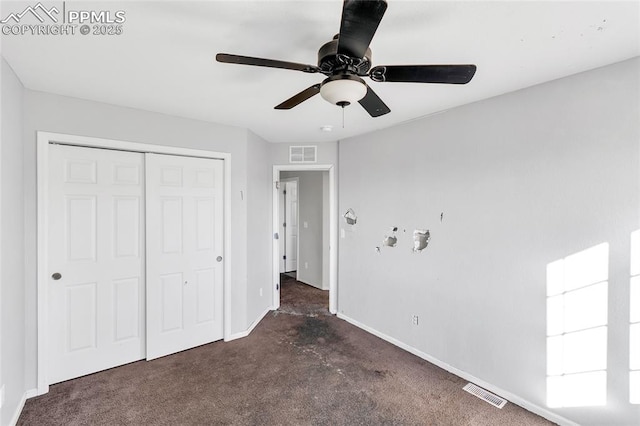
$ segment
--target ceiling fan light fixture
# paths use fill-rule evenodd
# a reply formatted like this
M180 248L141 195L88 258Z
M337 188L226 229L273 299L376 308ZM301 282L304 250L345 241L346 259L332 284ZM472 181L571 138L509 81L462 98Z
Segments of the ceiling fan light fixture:
M476 66L471 64L449 65L379 65L371 68L371 50L369 46L387 9L387 0L344 0L340 25L340 32L330 41L322 45L319 50L317 66L278 60L219 53L215 56L218 62L293 70L308 73L318 73L329 77L321 83L316 83L274 107L278 110L289 110L319 93L327 101L342 108L357 101L371 117L379 117L392 111L369 86L359 77L368 77L378 83L398 82L413 83L466 84L472 79L476 71Z
M334 105L345 106L359 101L367 94L367 87L364 81L360 78L354 75L346 74L339 74L330 77L323 82L320 91L322 98Z

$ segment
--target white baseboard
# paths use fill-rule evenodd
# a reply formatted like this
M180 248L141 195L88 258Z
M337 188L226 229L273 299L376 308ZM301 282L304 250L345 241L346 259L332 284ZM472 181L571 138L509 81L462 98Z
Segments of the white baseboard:
M247 330L233 334L226 339L224 340L227 342L248 336L253 330L261 321L273 308L269 307L251 324Z
M453 374L477 385L504 398L513 403L552 422L566 426L579 426L578 424L554 413L544 408L530 402L510 392L501 389L474 376L468 373L458 369L438 359L409 345L368 326L343 314L338 313L337 317L346 321L357 327L362 329L384 340L433 364Z
M14 426L16 425L21 414L27 399L34 397L38 395L37 389L30 389L25 392L19 402L9 423L10 426Z

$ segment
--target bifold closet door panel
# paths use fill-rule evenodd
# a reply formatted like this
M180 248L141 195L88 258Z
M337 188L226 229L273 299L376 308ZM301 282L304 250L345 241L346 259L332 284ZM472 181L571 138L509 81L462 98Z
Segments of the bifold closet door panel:
M48 177L48 302L47 323L48 383L55 383L145 358L144 193L144 155L139 153L60 145L50 145L49 150Z
M146 154L146 202L147 220L146 224L147 260L147 359L152 359L218 340L223 338L223 161L219 160L155 154Z

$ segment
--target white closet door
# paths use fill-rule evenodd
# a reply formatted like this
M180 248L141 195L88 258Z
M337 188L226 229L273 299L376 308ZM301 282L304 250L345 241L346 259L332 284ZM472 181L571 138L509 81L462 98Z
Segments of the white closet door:
M147 359L152 359L214 341L223 338L223 221L223 161L219 160L152 154L146 154L147 245Z
M48 325L49 383L55 383L145 358L144 269L144 246L143 155L138 153L56 145L52 145L49 150L48 250L49 254Z

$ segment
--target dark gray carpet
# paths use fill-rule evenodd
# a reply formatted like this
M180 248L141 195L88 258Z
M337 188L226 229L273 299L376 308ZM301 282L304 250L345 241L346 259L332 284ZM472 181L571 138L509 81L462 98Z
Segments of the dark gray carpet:
M18 425L493 425L549 425L547 421L511 403L500 410L463 391L464 381L327 313L328 294L290 279L282 282L282 308L278 311L269 313L248 337L227 343L217 342L149 362L141 361L51 386L48 394L28 400L19 421Z

